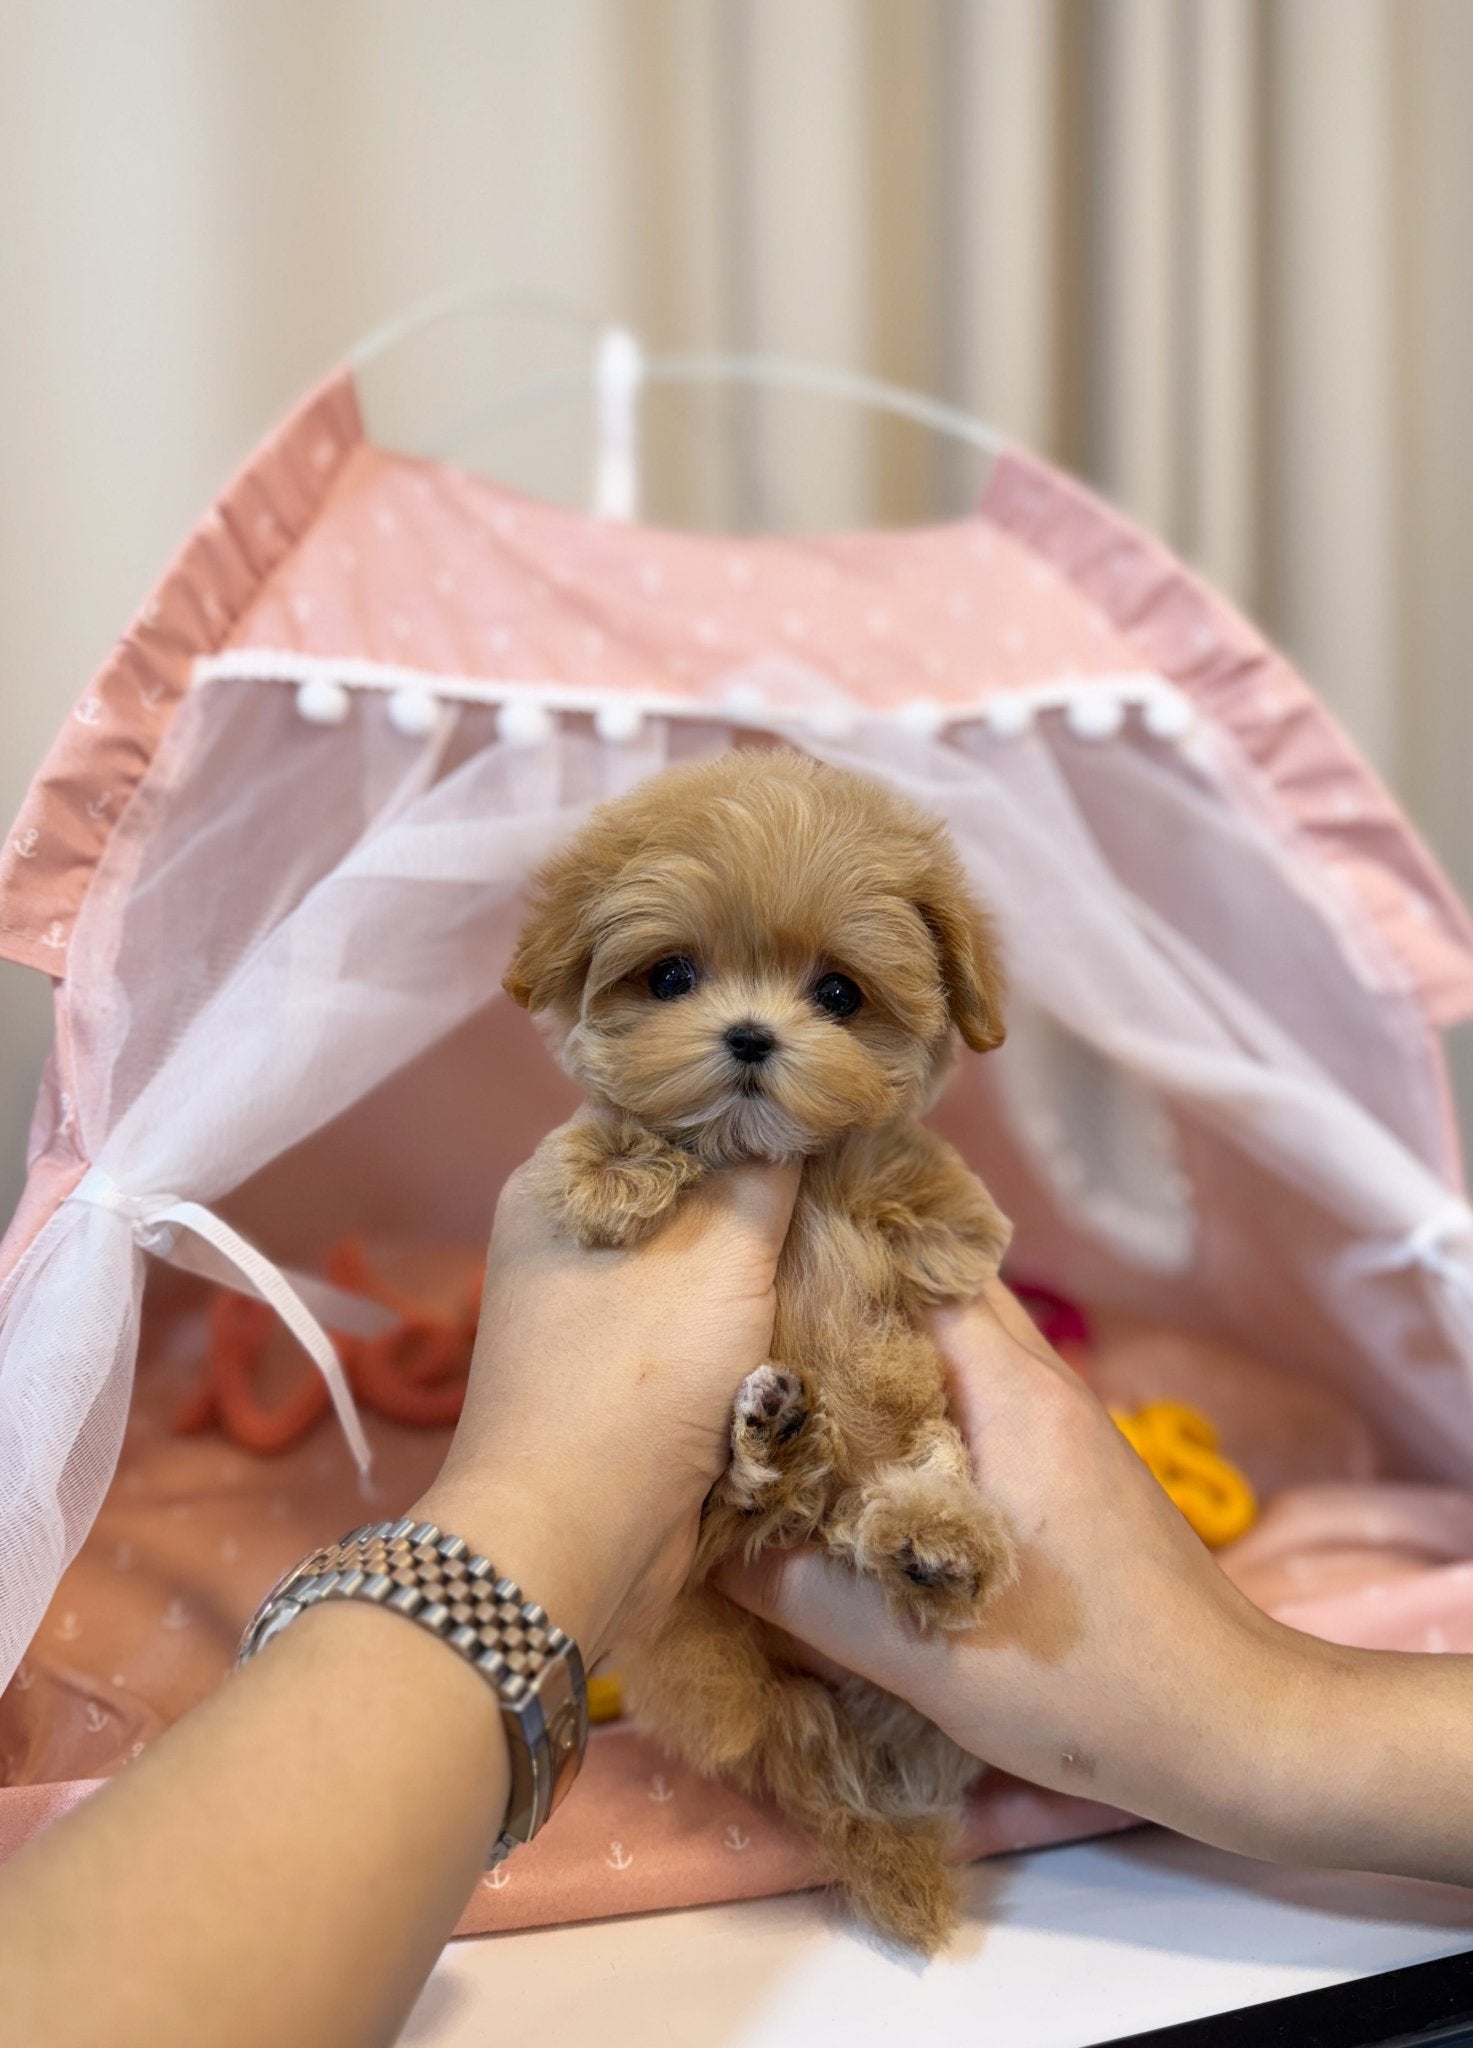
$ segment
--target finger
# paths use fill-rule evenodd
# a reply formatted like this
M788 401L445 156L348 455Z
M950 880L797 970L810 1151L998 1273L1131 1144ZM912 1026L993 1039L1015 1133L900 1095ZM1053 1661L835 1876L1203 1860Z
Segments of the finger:
M501 1185L494 1211L491 1238L493 1249L502 1250L513 1248L524 1254L558 1242L559 1234L545 1197L544 1184L539 1178L535 1160L527 1160L518 1165Z
M505 1179L498 1194L493 1223L494 1234L535 1233L550 1238L557 1234L545 1198L546 1176L538 1171L543 1158L565 1135L594 1121L594 1111L584 1103L562 1124L551 1129L534 1149L533 1153L517 1165Z
M701 1184L715 1216L724 1218L768 1249L775 1259L786 1236L801 1175L801 1161L787 1163L745 1162L723 1169Z
M725 1595L818 1655L814 1662L861 1675L905 1697L926 1646L892 1617L878 1588L809 1547L786 1552L768 1551L750 1564L725 1563L715 1572L714 1583Z
M504 1180L497 1195L493 1215L493 1227L499 1231L515 1228L522 1218L539 1207L533 1188L529 1161L522 1161Z
M1001 1278L996 1277L984 1288L983 1299L1008 1334L1039 1358L1051 1362L1058 1362L1058 1356L1027 1310Z
M985 1350L991 1345L1005 1355L1009 1341L1042 1362L1067 1370L1023 1305L1000 1278L995 1277L970 1301L949 1303L932 1311L933 1334L952 1333L957 1346Z
M976 1457L986 1432L1005 1412L1057 1398L1061 1384L1074 1384L1074 1377L1000 1282L992 1282L985 1295L964 1305L933 1310L925 1321L946 1369L946 1396Z

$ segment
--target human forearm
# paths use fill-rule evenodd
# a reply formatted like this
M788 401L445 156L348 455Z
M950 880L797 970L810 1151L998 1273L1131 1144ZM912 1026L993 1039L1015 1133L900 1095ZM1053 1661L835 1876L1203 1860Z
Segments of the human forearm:
M1184 1696L1153 1743L1120 1750L1108 1796L1129 1809L1224 1848L1285 1864L1365 1870L1473 1886L1473 1658L1356 1650L1320 1641L1256 1615L1209 1615L1210 1641L1196 1665L1195 1706Z
M135 1765L0 1872L0 2040L143 2048L351 2048L392 2039L501 1829L508 1789L507 1755L491 1688L447 1647L394 1616L338 1602L311 1610L223 1690L162 1737ZM628 1253L584 1253L560 1236L518 1174L503 1193L490 1249L485 1302L464 1412L445 1469L413 1513L459 1535L541 1603L592 1663L617 1628L657 1619L689 1570L702 1499L726 1457L733 1390L770 1347L774 1275L798 1172L751 1168L711 1177L673 1227ZM74 1930L86 1913L86 1970L79 1969Z
M1274 1751L1261 1768L1265 1786L1249 1850L1272 1860L1390 1873L1473 1886L1473 1657L1360 1651L1322 1643L1282 1630L1290 1642L1293 1667Z
M313 1611L118 1779L0 1872L0 2037L64 2048L106 2040L120 2048L260 2048L351 2048L392 2039L467 1898L504 1814L509 1779L505 1742L491 1689L443 1645L393 1616L340 1604ZM85 1965L78 1931L86 1912Z

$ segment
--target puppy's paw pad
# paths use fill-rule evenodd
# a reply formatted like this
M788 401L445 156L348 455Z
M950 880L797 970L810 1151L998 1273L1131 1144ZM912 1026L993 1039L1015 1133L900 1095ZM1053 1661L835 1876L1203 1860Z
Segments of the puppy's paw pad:
M895 1553L893 1561L896 1568L906 1580L920 1589L942 1591L970 1600L977 1600L981 1591L980 1572L970 1568L965 1561L907 1539Z
M807 1392L799 1376L769 1363L756 1368L741 1384L734 1401L731 1431L731 1462L718 1490L720 1499L744 1513L771 1509L774 1485L784 1474L786 1463L777 1454L797 1437L809 1419ZM785 1475L791 1488L792 1473Z
M770 1364L764 1364L748 1375L738 1390L735 1405L736 1424L739 1428L764 1437L773 1444L786 1444L797 1434L807 1419L807 1405L802 1383L796 1376Z

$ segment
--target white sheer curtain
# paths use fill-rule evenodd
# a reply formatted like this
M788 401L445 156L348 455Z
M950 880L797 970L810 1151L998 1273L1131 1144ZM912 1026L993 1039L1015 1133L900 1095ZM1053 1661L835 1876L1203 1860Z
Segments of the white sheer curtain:
M179 535L248 444L359 332L419 293L471 280L537 291L623 315L660 343L734 344L844 360L950 395L1087 475L1189 554L1282 639L1394 782L1464 885L1473 885L1473 831L1463 789L1473 718L1464 676L1473 612L1465 559L1473 412L1463 400L1472 339L1473 11L1464 0L769 0L315 0L135 0L124 10L8 0L0 19L0 782L6 820L47 739ZM970 476L909 431L811 411L799 462L791 458L793 409L748 401L651 419L662 515L848 523L927 516L954 503ZM35 978L0 969L0 1210L9 1210L47 1019Z
M274 1275L205 1208L347 1108L494 997L516 930L525 878L591 807L665 765L663 732L621 748L574 736L530 754L495 742L487 714L442 711L442 742L460 728L477 751L434 782L440 751L427 741L407 774L401 737L374 703L348 743L314 749L284 690L195 692L176 718L149 781L113 838L72 945L69 1000L78 1055L77 1123L92 1173L47 1224L0 1300L0 1691L38 1623L60 1575L90 1528L116 1460L131 1391L145 1251L169 1252L182 1229L215 1277L274 1287ZM318 1347L360 1464L368 1461L329 1344ZM248 777L238 764L263 730L274 742Z
M734 735L717 723L651 720L636 738L616 745L573 723L530 745L505 741L488 706L441 706L441 727L408 750L378 693L365 693L349 723L325 732L304 722L281 684L246 681L194 690L109 847L73 942L68 989L80 1141L92 1173L46 1224L0 1301L0 1690L95 1515L115 1462L132 1384L145 1251L170 1255L180 1230L284 1309L278 1224L244 1249L211 1206L365 1097L495 998L520 918L523 881L596 802L615 797L672 759L720 751ZM1257 1334L1347 1387L1413 1469L1455 1475L1473 1450L1473 1309L1464 1268L1440 1256L1441 1236L1468 1228L1432 1163L1436 1129L1405 1091L1379 1119L1363 1076L1397 1060L1394 998L1374 1002L1340 964L1343 1080L1294 1036L1294 998L1280 973L1253 992L1235 972L1232 922L1206 895L1172 903L1169 888L1141 891L1123 874L1119 811L1172 805L1184 828L1227 832L1266 955L1294 960L1304 913L1294 877L1254 825L1225 806L1215 775L1122 737L1134 774L1102 773L1058 725L1002 740L971 726L932 740L868 720L848 740L812 741L815 752L894 783L948 821L966 867L1001 921L1023 1045L1044 1025L1112 1067L1196 1138L1163 1167L1165 1211L1192 1219L1202 1247L1181 1241L1120 1249L1129 1183L1074 1189L1072 1207L1118 1286L1139 1270L1249 1318ZM1044 1191L1080 1155L1018 1128ZM1275 1202L1213 1205L1223 1170L1258 1175ZM1435 1356L1416 1365L1402 1338L1407 1321L1441 1330ZM1060 1043L1036 1045L1047 1099ZM330 1345L306 1322L328 1374L339 1372Z

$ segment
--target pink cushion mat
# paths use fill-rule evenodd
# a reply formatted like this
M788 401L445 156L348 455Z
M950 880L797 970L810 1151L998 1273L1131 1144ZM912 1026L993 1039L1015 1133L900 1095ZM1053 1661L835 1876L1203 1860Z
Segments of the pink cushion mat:
M41 1632L0 1703L0 1857L8 1853L118 1769L228 1673L241 1629L266 1587L312 1545L376 1513L397 1512L434 1476L448 1432L402 1429L366 1414L375 1452L377 1499L364 1503L348 1455L328 1423L284 1456L263 1459L241 1451L216 1434L181 1439L170 1422L198 1373L202 1334L197 1310L152 1314L145 1333L137 1392L120 1468L88 1543L63 1580ZM479 1886L461 1923L461 1933L560 1922L798 1889L820 1881L811 1850L771 1810L680 1770L630 1728L597 1729L578 1790L536 1845ZM963 1853L980 1855L1092 1834L1130 1823L1111 1810L998 1777L987 1782L969 1814Z
M0 1704L0 1856L11 1851L129 1760L227 1673L241 1628L266 1586L309 1547L374 1512L397 1512L433 1475L446 1434L406 1430L367 1416L376 1451L377 1499L365 1504L346 1453L326 1421L301 1445L276 1459L249 1456L215 1434L181 1439L169 1424L199 1370L203 1336L198 1296L176 1281L156 1290L146 1323L138 1387L121 1464L91 1538L63 1581L40 1634ZM1376 1479L1377 1450L1357 1417L1226 1349L1117 1320L1103 1329L1093 1377L1106 1398L1128 1401L1172 1394L1207 1405L1222 1427L1225 1448L1273 1495L1259 1525L1223 1559L1246 1592L1297 1625L1348 1642L1414 1648L1473 1648L1473 1494ZM632 1728L596 1730L581 1785L540 1842L479 1886L459 1927L462 1934L591 1918L804 1888L820 1880L810 1848L769 1808L681 1771ZM1128 1815L989 1773L971 1801L960 1852L973 1857L1084 1837L1131 1824ZM465 1273L468 1257L435 1267Z

